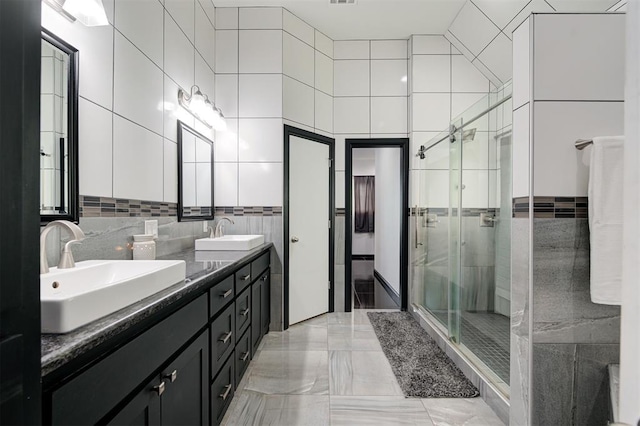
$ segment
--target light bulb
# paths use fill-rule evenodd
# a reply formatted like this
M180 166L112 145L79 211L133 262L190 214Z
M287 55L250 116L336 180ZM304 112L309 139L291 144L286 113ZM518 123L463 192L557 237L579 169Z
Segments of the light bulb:
M109 25L105 10L103 5L102 0L66 0L63 5L62 9L71 15L86 26L100 26Z

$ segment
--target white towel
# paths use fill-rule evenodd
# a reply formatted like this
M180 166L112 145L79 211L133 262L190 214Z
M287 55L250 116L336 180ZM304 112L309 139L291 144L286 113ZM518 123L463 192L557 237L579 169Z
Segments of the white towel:
M590 161L590 172L588 192L589 202L590 254L590 266L591 300L595 303L613 305L621 305L622 259L623 180L624 144L624 137L594 137Z

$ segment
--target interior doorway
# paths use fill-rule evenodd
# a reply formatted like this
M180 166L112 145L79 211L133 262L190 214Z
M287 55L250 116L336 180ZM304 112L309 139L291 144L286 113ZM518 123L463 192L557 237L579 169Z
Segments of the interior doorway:
M334 140L320 135L285 125L284 130L284 242L284 265L284 330L291 325L333 310L334 240L333 226L334 218L334 193L335 189L333 165L334 151Z
M346 151L345 202L345 312L354 309L407 309L408 299L408 169L409 155L407 138L391 138L387 139L346 139L345 144Z

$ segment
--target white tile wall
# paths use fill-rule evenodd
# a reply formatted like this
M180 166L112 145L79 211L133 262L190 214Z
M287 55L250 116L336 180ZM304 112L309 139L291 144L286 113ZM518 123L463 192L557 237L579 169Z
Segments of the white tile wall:
M163 174L164 166L163 160L164 144L163 138L125 119L114 115L113 122L113 192L115 197L128 198L142 200L163 200L163 189L164 178Z
M489 171L485 169L486 170L462 170L462 179L464 186L462 193L462 208L485 208L489 207Z
M519 26L533 13L553 13L554 9L544 0L533 0L528 3L526 7L517 15L512 20L503 30L503 31L508 37L512 37L512 34L516 29Z
M164 58L164 70L178 85L184 89L189 90L194 83L194 51L193 47L188 39L169 15L165 13L165 35Z
M371 84L370 88L371 92L371 96L408 96L407 88L408 74L407 68L408 60L373 60L370 62Z
M454 92L478 92L487 93L489 90L489 83L486 77L470 62L463 55L451 55L451 90Z
M336 171L337 170L345 171L345 139L365 139L370 137L370 133L365 133L361 134L334 134L335 142L336 167Z
M165 0L164 4L166 9L177 23L181 29L191 42L194 43L195 39L195 24L194 20L195 12L195 0Z
M78 140L80 144L79 155L79 189L81 194L111 197L113 193L112 182L112 112L80 97L79 104L79 133Z
M478 57L502 82L507 82L512 76L513 59L512 58L512 47L511 40L501 33L482 51Z
M322 33L316 30L315 33L315 49L321 52L326 55L332 59L334 59L334 42L328 37Z
M242 206L282 206L283 171L281 163L239 163L238 194L238 204Z
M370 42L366 40L359 40L357 41L334 41L334 54L333 58L337 60L342 59L370 59Z
M406 134L408 125L407 120L408 97L371 97L371 132L383 134L386 133L397 133Z
M215 65L215 29L211 23L199 1L196 5L195 24L195 47L211 69L213 69Z
M450 122L451 96L449 93L431 93L427 94L419 93L412 94L412 115L413 131L434 131L439 132L447 128Z
M281 30L283 25L282 10L281 8L265 8L239 8L239 29L276 29Z
M321 130L331 133L333 133L333 97L330 96L320 91L316 90L315 93L315 122L314 127Z
M475 5L493 22L501 29L505 27L531 0L514 0L506 1L484 0L473 0Z
M236 30L216 30L215 65L215 69L216 73L238 73L238 42L239 32ZM217 19L220 19L220 13L217 14Z
M215 131L215 140L214 147L215 151L214 158L215 162L238 162L238 119L227 119L227 129L223 131Z
M335 182L335 208L345 208L345 171L336 171Z
M233 30L238 29L239 21L239 9L231 7L225 7L223 8L216 8L215 26L217 30Z
M530 180L530 106L528 103L513 112L513 143L512 154L513 162L512 187L513 197L522 197L531 195L529 186Z
M313 47L293 36L285 32L283 36L283 73L288 76L293 78L313 87L315 80L315 66L314 61L316 53Z
M286 76L283 76L283 108L282 113L284 118L312 127L314 126L314 110L315 106L314 101L314 91L313 87L306 85Z
M413 93L423 92L451 92L451 57L448 55L417 55L412 58L412 67L413 65L412 77Z
M371 40L371 59L408 59L408 44L407 40Z
M335 133L369 133L370 101L369 97L358 97L356 98L346 97L334 98L334 129Z
M283 43L281 30L251 30L251 31L239 31L239 73L282 73L283 61Z
M194 83L200 87L201 91L205 94L214 102L215 98L215 75L213 71L209 66L201 55L196 50L195 55L195 76Z
M500 29L492 22L471 2L467 2L449 28L449 31L459 39L467 48L472 53L477 56L499 33Z
M162 67L163 63L163 26L164 10L161 3L157 1L148 2L132 1L119 1L115 10L115 22L119 31L153 61L157 65ZM144 21L144 25L139 24Z
M219 206L238 206L238 163L214 163L214 205Z
M239 77L239 116L244 118L261 117L282 117L282 74L241 74Z
M334 96L369 96L370 86L370 62L367 60L336 60L334 63Z
M114 111L119 114L159 134L163 133L163 112L157 107L163 103L163 75L161 70L133 45L120 34L116 32L115 41L116 52L114 70Z
M281 119L239 119L239 129L238 156L240 162L283 162L283 157L282 147L283 145L283 127Z
M164 148L163 163L164 167L163 172L163 201L177 203L178 201L178 167L177 144L171 140L164 139ZM86 193L94 194L94 192L88 192Z
M238 74L217 74L215 77L215 103L222 111L226 118L238 116Z
M323 53L316 50L315 53L315 88L322 91L327 94L333 96L334 92L334 61Z
M565 15L540 15L535 17L534 44L534 100L624 100L624 77L625 16L621 14L591 15L576 14ZM564 72L558 73L558 68Z
M285 9L283 12L283 29L290 34L299 39L310 46L314 46L314 42L315 32L314 28L309 25Z
M582 151L576 150L574 144L576 139L590 139L597 136L624 135L624 102L534 102L534 109L534 196L587 196L587 190L589 174L589 161L590 147Z
M515 109L530 101L530 90L531 86L530 77L531 67L530 58L531 54L530 39L530 24L531 20L526 20L513 34L513 104Z
M414 55L419 54L443 54L447 55L450 54L450 44L443 36L437 35L414 35L412 38L412 52Z
M184 109L179 106L177 97L179 88L177 84L166 75L164 77L164 110L163 114L164 128L164 137L177 143L177 121L179 120L193 128L195 125L193 116Z

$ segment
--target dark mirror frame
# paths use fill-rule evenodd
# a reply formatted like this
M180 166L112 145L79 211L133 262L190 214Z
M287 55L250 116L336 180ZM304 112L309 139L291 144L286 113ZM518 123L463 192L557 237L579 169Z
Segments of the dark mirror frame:
M214 220L214 142L194 129L179 120L178 121L178 156L178 207L177 209L179 222L193 221ZM197 137L211 144L211 206L200 206L203 207L210 207L211 213L210 215L194 215L184 216L183 211L184 206L183 201L183 183L182 179L183 171L183 156L182 152L183 148L183 142L182 137L183 131L187 131L193 134Z
M42 28L41 38L62 51L68 55L69 59L69 68L67 94L68 109L67 114L68 119L67 128L68 163L68 187L62 187L63 191L68 192L68 208L65 213L57 214L40 214L40 220L41 224L46 224L55 220L66 220L78 223L79 219L79 184L78 173L79 169L78 154L78 83L79 69L78 50L61 39L46 29Z

